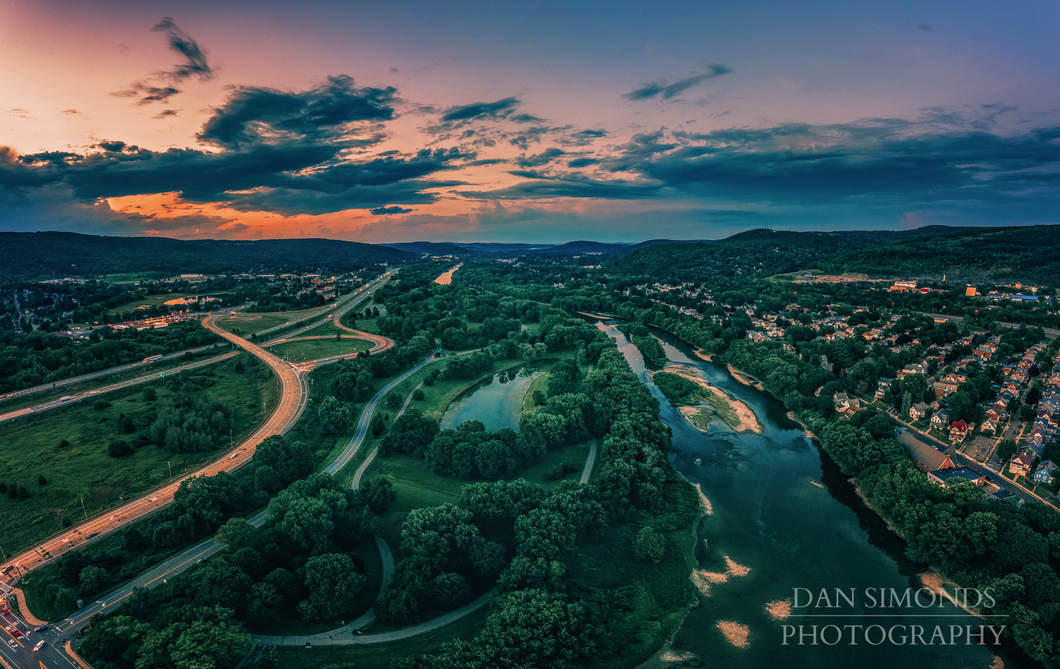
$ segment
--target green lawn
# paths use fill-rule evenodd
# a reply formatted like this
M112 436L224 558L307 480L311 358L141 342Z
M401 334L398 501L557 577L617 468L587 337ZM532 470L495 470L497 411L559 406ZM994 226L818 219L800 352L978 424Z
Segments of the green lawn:
M228 444L218 444L218 450L202 453L172 453L150 444L121 459L108 456L106 447L117 439L132 441L139 434L148 434L156 402L144 402L141 385L101 396L101 400L110 406L96 410L96 401L88 400L41 414L20 417L2 425L5 448L0 456L0 482L21 485L30 491L29 499L15 500L0 495L0 533L5 551L12 554L62 529L64 517L70 523L84 518L81 499L91 515L167 481L171 467L175 476L218 457ZM175 390L189 378L204 377L214 384L199 392L205 397L224 400L232 409L236 441L252 431L265 417L264 409L275 405L279 390L276 378L263 372L258 380L249 371L237 373L233 370L238 357L223 363L173 377L166 384L152 383L159 398L177 395ZM123 435L117 426L121 414L132 417L137 432ZM46 478L44 486L38 483L38 476ZM65 438L70 445L59 446Z
M523 412L534 410L538 406L533 399L533 395L535 391L539 390L547 396L548 384L550 373L546 372L531 383L524 397L523 404Z
M434 631L396 642L356 646L322 646L310 648L289 646L278 648L278 666L288 669L318 669L322 666L365 667L387 668L392 661L415 655L436 653L443 643L457 639L470 640L484 621L490 609L486 606L449 625Z
M219 327L233 333L237 328L240 334L245 337L277 326L284 325L316 316L324 316L334 303L319 308L296 311L256 313L241 311L218 319L217 323Z
M319 339L296 341L270 346L268 350L278 356L293 362L311 361L341 355L354 354L371 349L373 344L366 340L354 338L345 338L338 340L330 338L327 339Z

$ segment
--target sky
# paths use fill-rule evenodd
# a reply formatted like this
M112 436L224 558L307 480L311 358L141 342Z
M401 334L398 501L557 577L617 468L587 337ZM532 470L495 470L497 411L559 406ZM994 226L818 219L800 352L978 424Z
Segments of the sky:
M319 237L375 243L417 241L560 243L573 240L719 239L752 228L800 230L907 229L928 225L978 226L1060 224L1060 5L1051 0L1012 3L944 0L902 4L855 1L535 2L281 1L0 0L0 231L61 230L103 235L241 239Z

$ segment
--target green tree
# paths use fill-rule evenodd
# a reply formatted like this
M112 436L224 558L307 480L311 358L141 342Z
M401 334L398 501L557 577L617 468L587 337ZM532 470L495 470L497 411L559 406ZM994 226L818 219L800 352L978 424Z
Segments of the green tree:
M254 530L254 526L245 518L235 517L230 519L218 529L216 537L218 542L224 544L229 552L233 552L245 546L250 536Z
M645 526L638 532L634 541L633 550L634 554L638 560L646 562L659 563L665 556L666 549L665 542L665 537L657 532L650 526Z
M335 396L328 396L320 404L317 411L318 420L325 434L330 435L342 434L346 432L352 420L352 412L347 404L340 402Z
M350 612L355 604L357 595L366 584L366 577L355 572L353 560L349 556L339 553L325 553L308 559L305 568L305 584L309 591L309 599L315 619L330 620Z

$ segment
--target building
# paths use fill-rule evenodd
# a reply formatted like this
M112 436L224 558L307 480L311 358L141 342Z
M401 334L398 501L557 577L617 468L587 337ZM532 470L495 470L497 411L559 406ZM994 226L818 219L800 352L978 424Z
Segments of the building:
M1039 469L1034 474L1033 479L1036 484L1045 484L1047 485L1051 483L1055 475L1056 464L1049 460L1045 460L1040 463Z
M981 473L966 467L960 467L956 468L949 468L933 471L928 473L928 480L940 486L947 485L950 480L959 479L964 479L972 482L979 487L986 483L986 477Z
M1033 460L1032 456L1028 451L1023 451L1013 456L1009 463L1010 472L1015 476L1029 476Z
M962 441L967 436L968 424L962 420L953 422L950 426L950 437L952 441Z

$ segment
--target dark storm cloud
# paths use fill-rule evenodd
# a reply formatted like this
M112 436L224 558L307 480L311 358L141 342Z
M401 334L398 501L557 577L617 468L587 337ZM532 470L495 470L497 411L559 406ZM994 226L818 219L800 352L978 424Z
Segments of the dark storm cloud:
M214 74L213 70L207 61L206 53L201 49L195 41L181 30L170 17L165 17L152 28L152 32L161 32L165 34L170 49L184 58L183 62L176 65L173 71L162 73L163 77L176 81L182 81L194 76L201 81L207 81L213 78Z
M229 99L207 122L198 136L201 141L220 147L232 148L260 141L274 141L279 137L293 134L310 137L325 137L345 133L350 123L389 120L395 117L394 105L397 91L393 88L356 87L352 77L342 75L328 78L324 83L312 89L297 93L265 88L249 87L238 88Z
M415 210L396 206L390 206L388 207L381 207L370 209L370 213L373 215L388 215L410 213Z
M519 166L528 168L541 166L550 163L558 157L566 154L566 152L557 148L549 148L538 154L529 157L525 156L520 158L515 161Z
M629 100L635 101L658 97L667 100L671 99L689 89L708 80L734 71L729 67L716 64L710 64L705 67L706 71L702 74L669 83L664 78L644 85L621 96Z
M651 181L697 196L813 204L836 203L846 200L927 202L1056 198L1054 175L1047 173L1060 167L1060 128L1045 129L1015 137L1004 137L972 129L927 133L921 124L889 118L848 124L817 126L796 124L757 130L727 130L703 134L673 133L679 144L664 142L661 132L638 136L601 164L607 170L634 172ZM1018 183L1021 192L1043 189L1037 194L1017 194L1012 183Z

